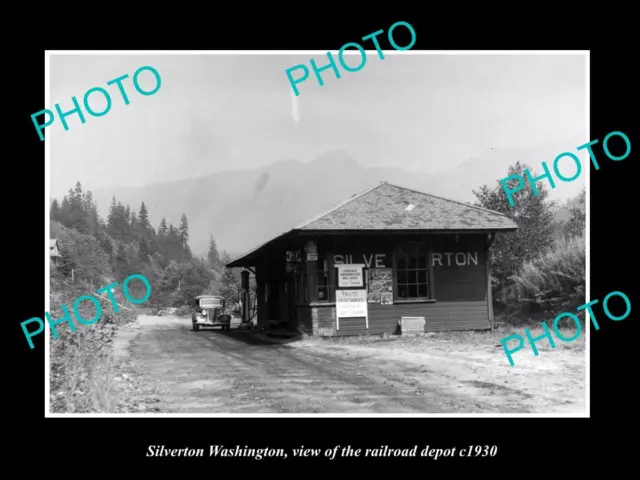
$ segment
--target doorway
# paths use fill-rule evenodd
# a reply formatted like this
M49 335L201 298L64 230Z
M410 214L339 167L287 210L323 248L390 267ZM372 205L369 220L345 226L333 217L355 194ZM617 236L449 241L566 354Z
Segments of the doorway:
M279 295L278 282L270 282L268 285L267 308L268 306L268 320L273 321L280 321L279 314Z

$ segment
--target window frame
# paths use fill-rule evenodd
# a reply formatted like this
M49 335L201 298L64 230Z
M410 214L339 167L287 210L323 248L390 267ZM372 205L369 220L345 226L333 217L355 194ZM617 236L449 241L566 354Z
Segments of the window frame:
M433 269L431 257L432 253L430 248L425 241L416 241L412 240L403 242L396 246L393 251L393 285L394 303L414 303L435 302L433 279ZM399 268L400 263L400 259L404 257L406 250L416 248L423 250L426 263L426 268L421 268L418 266L414 268ZM416 276L418 271L426 271L426 281L413 283L399 283L399 277L401 272L416 272ZM420 287L426 285L426 296L420 296L407 298L399 296L399 290L401 285L415 285L417 289L417 293L420 293ZM419 255L413 258L419 258Z

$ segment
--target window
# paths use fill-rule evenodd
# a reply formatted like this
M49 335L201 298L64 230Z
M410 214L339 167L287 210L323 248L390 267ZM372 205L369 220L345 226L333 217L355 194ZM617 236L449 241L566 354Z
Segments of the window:
M398 300L426 299L429 298L429 294L428 255L426 247L423 243L411 242L401 246L396 255L396 274L397 294Z
M221 299L213 298L202 298L204 299L200 299L200 307L205 308L213 308L222 307L222 304Z
M319 256L316 265L317 289L317 301L322 302L329 302L329 274L327 266L327 262L323 256Z

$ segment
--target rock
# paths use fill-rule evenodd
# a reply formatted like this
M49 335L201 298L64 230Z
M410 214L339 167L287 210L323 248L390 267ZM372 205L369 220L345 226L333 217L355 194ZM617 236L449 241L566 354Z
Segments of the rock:
M141 404L137 406L137 410L140 411L146 411L146 406L142 404Z

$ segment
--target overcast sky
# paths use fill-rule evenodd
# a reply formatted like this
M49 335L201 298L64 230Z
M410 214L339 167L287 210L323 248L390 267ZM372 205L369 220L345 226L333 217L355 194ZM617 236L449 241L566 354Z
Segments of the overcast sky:
M46 131L51 133L51 196L59 198L79 179L86 189L115 186L136 186L198 176L230 169L250 169L291 157L307 163L328 150L345 149L363 166L400 166L408 170L443 172L490 149L525 148L552 142L568 142L572 149L592 139L586 137L586 61L584 55L388 55L381 61L375 51L369 55L364 69L335 78L330 70L323 72L325 85L320 88L313 76L299 85L299 122L294 121L291 90L284 70L315 57L319 66L326 63L321 55L55 55L50 58L50 109L59 102L63 111L72 109L71 96L75 96L81 103L85 90L100 85L112 92L112 110L102 118L90 117L82 125L76 114L68 118L69 130L65 132L58 121ZM124 82L131 104L125 106L115 86L106 87L106 82L127 73L131 76L143 64L158 69L163 83L157 94L147 97L137 94L129 78ZM153 85L151 73L145 71L140 78L146 88ZM93 94L94 109L101 110L100 94ZM554 158L540 158L551 165ZM552 191L562 196L562 188Z

